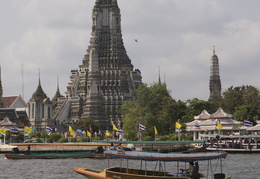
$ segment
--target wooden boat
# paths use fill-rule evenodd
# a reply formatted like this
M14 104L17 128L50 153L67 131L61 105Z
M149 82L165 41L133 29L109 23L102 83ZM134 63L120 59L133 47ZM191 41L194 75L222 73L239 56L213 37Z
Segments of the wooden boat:
M6 153L5 156L8 159L57 159L74 158L89 158L91 156L91 152L89 151L85 152L67 152L49 153L36 153L28 154L20 153L16 154L12 153Z
M198 153L190 153L186 154L180 153L155 153L147 152L125 151L114 151L105 151L104 155L110 158L123 159L127 159L127 167L128 165L128 160L141 160L141 165L140 169L135 169L121 166L119 167L109 167L104 170L99 170L87 168L74 168L74 171L78 172L78 173L83 175L88 178L93 179L113 178L128 179L163 179L161 178L170 179L188 179L192 176L184 172L186 169L181 170L179 163L180 162L182 163L194 161L196 162L201 161L220 160L227 157L227 153L222 152ZM177 162L177 172L166 172L166 162ZM222 171L222 162L220 162L221 168L221 172L216 174L211 173L211 177L213 178L220 179L225 178L225 174ZM147 166L146 167L148 161L152 161L156 162L155 169L154 171L146 170ZM206 176L200 174L200 179ZM144 170L142 162L144 161L145 165ZM158 166L159 170L155 170ZM121 165L124 162L120 161ZM210 170L208 167L208 174ZM205 177L207 178L210 176Z
M215 140L215 136L212 134L204 134L200 136L205 139L206 142L207 140L206 144L211 144L206 149L206 151L224 151L230 153L260 153L260 135L244 135L240 134L228 135L216 135L220 138L217 140Z

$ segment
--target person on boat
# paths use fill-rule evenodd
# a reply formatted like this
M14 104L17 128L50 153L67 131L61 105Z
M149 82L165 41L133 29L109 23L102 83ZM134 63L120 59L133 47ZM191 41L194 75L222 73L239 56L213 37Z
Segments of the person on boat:
M12 152L10 153L17 154L19 153L19 148L18 147L14 147L13 149L12 147Z
M192 175L192 179L199 179L199 167L198 162L195 162L195 165L191 175Z
M25 152L26 155L30 155L31 153L31 148L29 144L27 147L27 150Z
M188 172L191 176L194 169L194 163L193 162L189 162L189 166L187 172L187 174Z
M95 152L97 154L102 154L104 151L103 146L98 146Z

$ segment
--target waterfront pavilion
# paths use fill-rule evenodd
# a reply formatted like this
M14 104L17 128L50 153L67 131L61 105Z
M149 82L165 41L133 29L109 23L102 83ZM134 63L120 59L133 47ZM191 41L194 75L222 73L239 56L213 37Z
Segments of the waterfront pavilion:
M244 126L242 122L234 120L231 114L226 113L222 108L219 108L214 114L210 114L205 110L203 110L201 114L197 116L194 116L194 120L193 121L186 124L186 130L191 133L193 134L193 140L208 140L213 137L224 135L232 135L239 134L244 131L246 130L246 126ZM218 128L218 124L219 122L222 128L220 129Z

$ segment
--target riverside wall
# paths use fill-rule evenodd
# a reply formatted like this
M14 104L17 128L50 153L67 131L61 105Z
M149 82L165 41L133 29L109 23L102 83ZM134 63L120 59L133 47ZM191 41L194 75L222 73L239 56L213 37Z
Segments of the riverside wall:
M96 150L97 147L101 145L104 147L109 147L110 145L111 144L93 143L12 143L8 145L1 145L0 148L0 152L3 153L7 152L11 152L13 147L18 147L20 151L26 151L28 146L30 145L30 148L32 152L61 152L80 151L92 151Z

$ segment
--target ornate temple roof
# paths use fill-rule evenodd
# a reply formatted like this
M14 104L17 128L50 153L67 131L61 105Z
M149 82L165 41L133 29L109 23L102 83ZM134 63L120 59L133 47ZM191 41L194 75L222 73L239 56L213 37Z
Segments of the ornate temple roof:
M210 116L210 114L205 110L203 110L201 114L197 116L194 116L194 119L197 120L207 120Z

